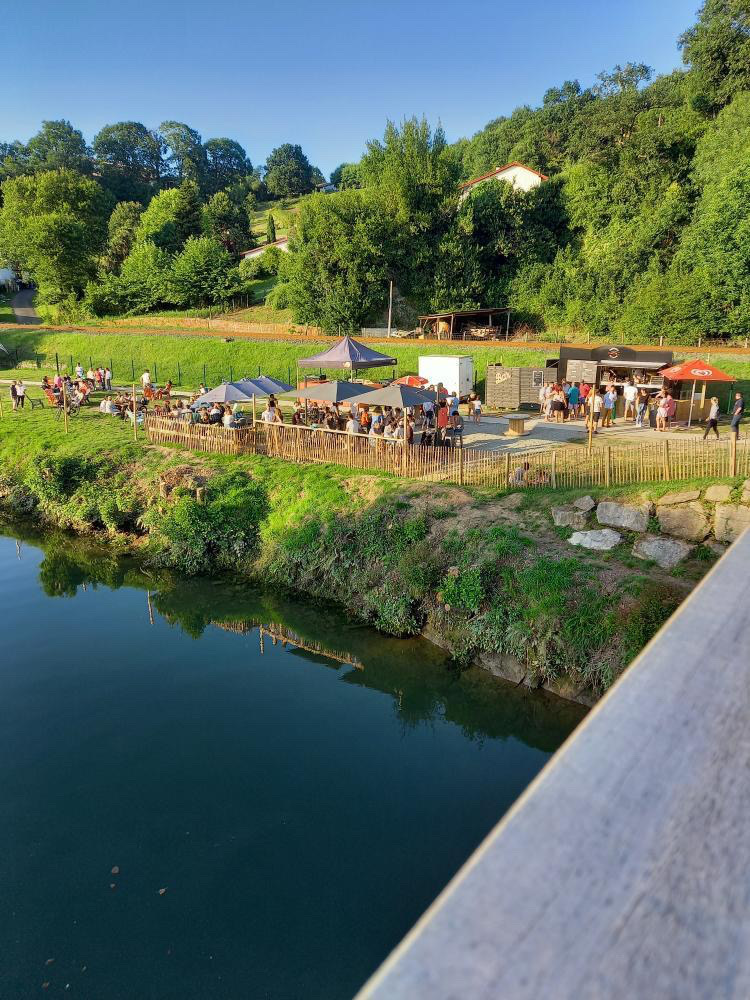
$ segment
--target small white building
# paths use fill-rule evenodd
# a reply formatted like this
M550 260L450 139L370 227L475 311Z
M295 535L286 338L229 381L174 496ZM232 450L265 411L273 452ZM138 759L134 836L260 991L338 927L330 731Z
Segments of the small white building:
M519 162L512 162L466 182L460 185L460 200L464 199L473 188L488 181L501 180L509 183L518 190L525 192L537 187L549 177Z
M288 237L283 237L271 243L267 243L257 247L241 252L239 256L243 259L253 259L262 255L268 248L274 248L287 253L289 249L288 245L289 241Z

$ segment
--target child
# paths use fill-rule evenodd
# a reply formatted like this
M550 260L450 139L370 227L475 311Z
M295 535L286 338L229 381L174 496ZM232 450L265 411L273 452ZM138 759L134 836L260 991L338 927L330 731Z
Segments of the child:
M473 417L474 423L479 424L481 421L482 408L482 404L480 399L477 395L473 402Z

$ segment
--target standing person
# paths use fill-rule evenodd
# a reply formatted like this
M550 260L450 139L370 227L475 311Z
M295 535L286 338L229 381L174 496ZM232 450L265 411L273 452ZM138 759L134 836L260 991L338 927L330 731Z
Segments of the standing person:
M704 442L712 429L717 439L719 439L718 425L719 409L719 401L717 397L711 397L710 401L711 405L706 420L706 427L704 433L703 438Z
M437 415L437 428L435 438L435 444L442 444L444 440L446 430L448 426L450 416L448 407L445 401L441 401L438 406Z
M473 402L472 406L473 408L473 419L475 424L480 424L481 420L482 408L482 404L480 399L477 395Z
M661 432L666 431L667 427L667 420L669 411L666 393L661 393L656 396L658 403L656 417L656 429Z
M580 399L580 390L577 382L570 386L568 397L569 415L570 419L575 419L578 415Z
M587 395L588 417L587 426L593 424L592 433L596 434L603 407L603 399L598 389L593 386Z
M84 370L80 362L78 362L75 367L75 374L78 379L82 379L84 374Z
M590 386L585 381L581 383L579 391L579 407L581 415L585 418L587 410L587 400L590 390Z
M602 427L608 427L614 424L613 418L617 397L617 391L611 383L607 388L603 398L603 410Z
M544 414L545 409L545 405L547 397L546 391L546 387L542 386L539 390L538 398L539 402L539 408L540 416Z
M105 367L104 372L104 383L106 391L111 392L112 390L112 372L109 367Z
M673 396L671 391L667 391L666 397L664 405L666 410L666 420L667 428L671 427L672 422L675 416L677 408L677 403Z
M356 414L350 407L350 414L345 427L346 433L352 435L358 434L360 430L360 425Z
M636 421L636 427L641 428L643 427L643 423L647 413L650 398L648 390L643 386L638 392L637 400Z
M454 391L452 391L448 399L449 416L452 416L456 413L458 413L459 405L459 399L457 393Z
M627 423L629 413L632 413L632 419L636 421L637 415L637 404L638 390L631 378L625 386L623 391L624 401L624 418Z
M16 384L17 406L23 410L25 402L25 386L22 380L19 379Z
M732 412L732 417L730 425L732 432L735 436L736 440L739 436L740 423L744 413L744 399L741 393L737 392L735 395L735 400Z
M17 384L15 380L11 384L10 389L10 393L12 404L12 410L16 410L18 406Z
M142 374L140 381L141 381L143 390L145 391L146 387L151 385L151 379L150 372L147 368Z

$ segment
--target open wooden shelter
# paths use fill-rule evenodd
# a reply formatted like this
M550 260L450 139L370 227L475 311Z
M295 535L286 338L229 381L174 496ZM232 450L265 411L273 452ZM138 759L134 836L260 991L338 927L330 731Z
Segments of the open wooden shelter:
M419 321L421 335L438 339L481 340L508 339L511 308L485 308L470 310L457 310L420 316Z

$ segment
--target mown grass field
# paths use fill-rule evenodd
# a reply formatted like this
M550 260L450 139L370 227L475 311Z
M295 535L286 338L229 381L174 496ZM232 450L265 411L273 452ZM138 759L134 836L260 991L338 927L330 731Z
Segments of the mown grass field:
M11 369L0 373L0 377L13 377L18 374L32 380L44 374L54 374L56 353L62 371L69 371L80 361L84 367L111 364L115 382L125 384L139 378L145 367L149 369L155 381L162 383L168 379L186 388L196 388L204 378L208 385L261 373L293 382L297 360L330 347L333 341L290 342L238 340L226 343L223 339L191 336L170 336L155 332L112 333L0 330L0 341L11 351L18 349L21 358L40 357L40 369ZM488 363L502 363L506 365L543 365L547 355L542 352L506 347L473 349L469 346L446 345L440 347L411 343L390 343L380 349L398 359L398 375L417 372L419 354L474 355L476 380L482 387ZM390 377L392 368L370 369L370 377Z

